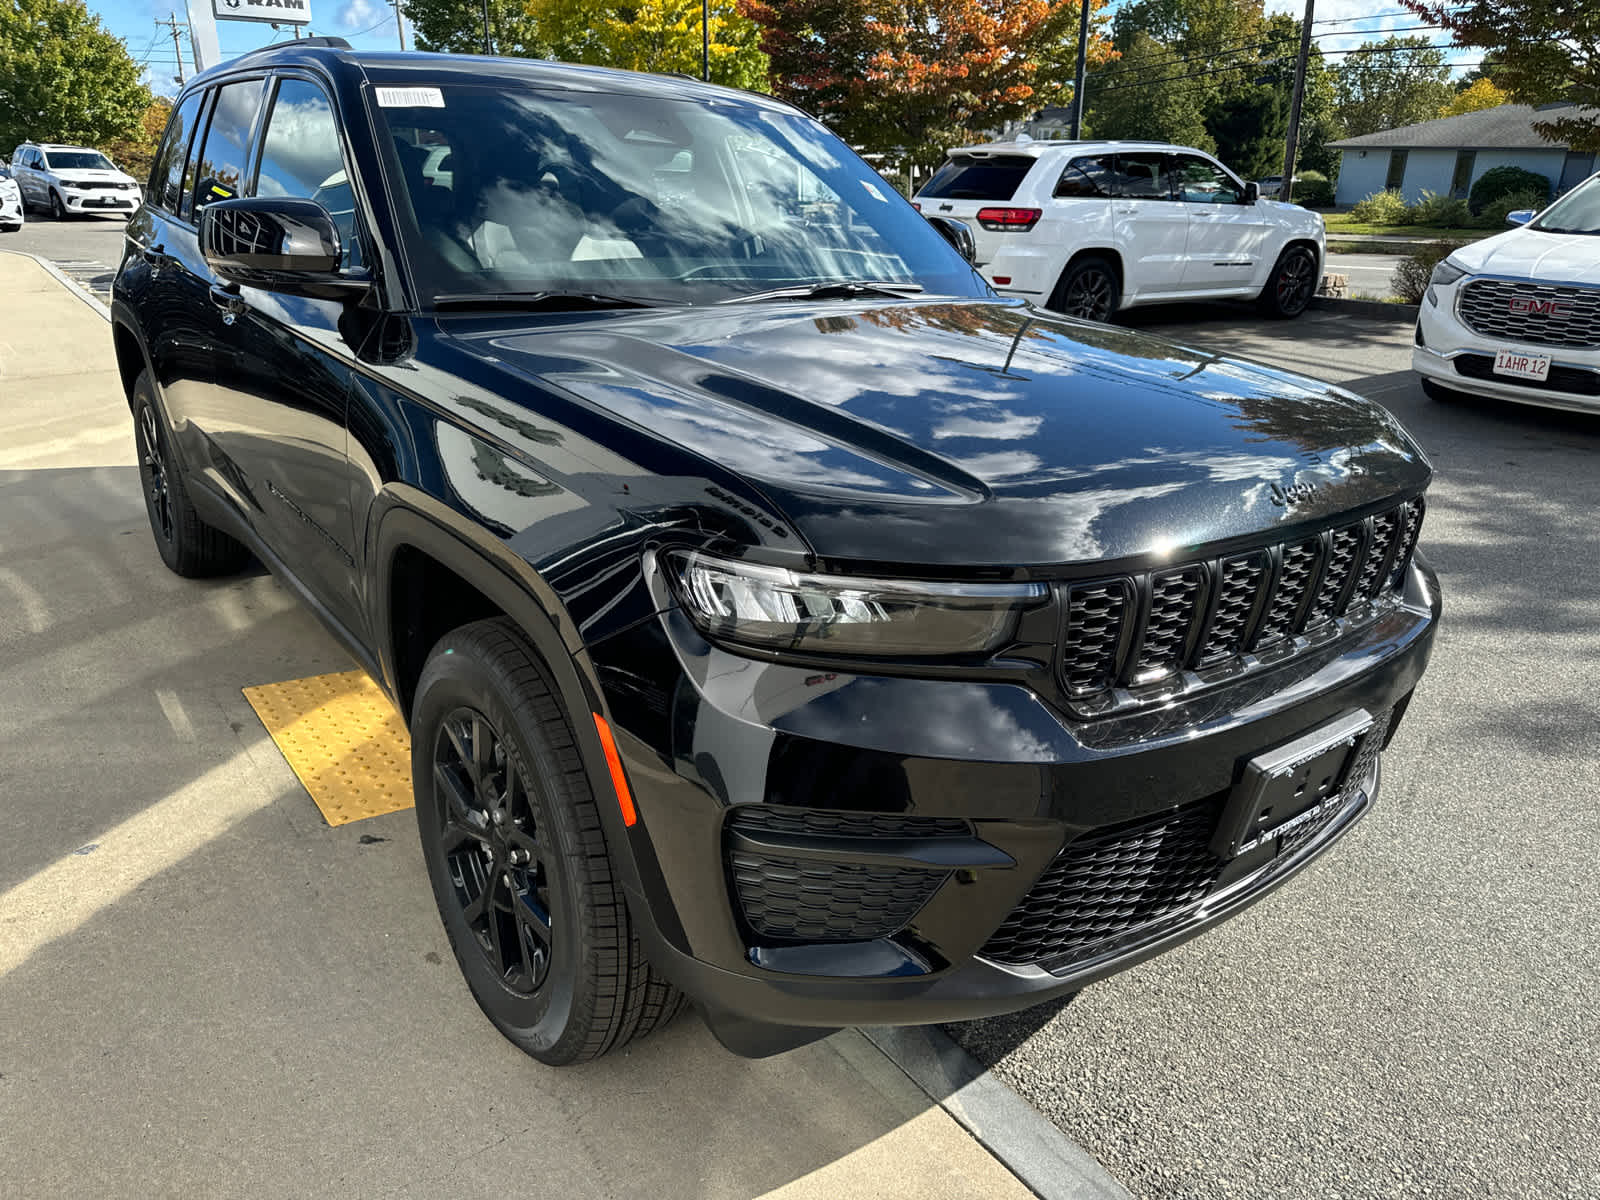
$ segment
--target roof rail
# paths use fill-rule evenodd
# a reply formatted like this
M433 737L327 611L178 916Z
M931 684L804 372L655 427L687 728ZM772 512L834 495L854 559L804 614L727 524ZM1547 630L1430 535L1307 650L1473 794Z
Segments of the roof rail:
M313 48L317 47L348 50L352 47L346 39L336 36L316 36L268 44L247 52L234 58L232 62L244 61L272 51L281 51L296 48Z

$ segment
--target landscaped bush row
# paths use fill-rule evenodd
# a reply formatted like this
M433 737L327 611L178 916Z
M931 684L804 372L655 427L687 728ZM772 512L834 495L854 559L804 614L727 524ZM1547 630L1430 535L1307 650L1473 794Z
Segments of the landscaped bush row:
M1535 175L1543 184L1542 189L1523 189L1495 194L1480 206L1458 198L1438 195L1425 190L1417 203L1408 205L1399 191L1391 190L1376 193L1357 203L1350 212L1350 219L1356 223L1386 225L1413 225L1433 227L1470 227L1498 228L1505 226L1507 213L1519 209L1541 209L1549 202L1548 180ZM1478 193L1473 187L1474 200Z

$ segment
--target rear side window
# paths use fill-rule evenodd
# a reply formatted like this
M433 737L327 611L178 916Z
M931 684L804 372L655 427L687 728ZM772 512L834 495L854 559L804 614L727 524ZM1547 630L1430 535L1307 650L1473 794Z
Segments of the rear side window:
M1117 195L1123 198L1138 199L1172 200L1172 191L1169 173L1169 157L1159 153L1131 153L1118 155L1116 161Z
M326 96L313 82L288 78L281 82L268 119L254 194L264 197L290 197L314 200L331 214L339 230L345 268L359 264L353 192L341 155L336 117Z
M1053 193L1058 198L1084 198L1107 197L1114 193L1114 172L1110 156L1076 157L1066 166Z
M154 163L147 193L155 204L175 214L180 206L182 176L189 146L200 107L202 96L198 91L186 98L171 117L161 146Z
M998 155L980 158L962 156L949 159L919 192L920 196L932 198L1005 201L1012 199L1016 191L1037 160L1030 155Z
M220 88L199 159L195 183L197 208L214 199L230 198L242 194L251 138L264 89L264 80L255 79L225 85Z

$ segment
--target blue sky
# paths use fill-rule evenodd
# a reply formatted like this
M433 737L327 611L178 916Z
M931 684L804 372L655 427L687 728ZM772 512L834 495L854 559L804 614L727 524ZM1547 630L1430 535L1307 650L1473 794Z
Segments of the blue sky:
M89 7L114 34L124 39L134 58L146 67L146 82L160 94L175 94L176 60L168 28L153 23L176 11L180 23L186 19L183 0L87 0ZM1406 35L1422 33L1441 46L1449 41L1442 32L1419 29L1420 20L1402 9L1396 0L1317 0L1314 29L1316 43L1338 63L1338 52L1394 31ZM312 33L341 35L358 48L399 48L393 7L385 0L312 0ZM274 30L270 25L231 21L218 22L220 43L225 57L293 36L292 29ZM1302 14L1303 0L1267 0L1266 11ZM1476 62L1476 52L1453 50L1448 57L1455 63ZM186 38L183 45L186 72L193 68ZM408 27L407 44L412 44Z

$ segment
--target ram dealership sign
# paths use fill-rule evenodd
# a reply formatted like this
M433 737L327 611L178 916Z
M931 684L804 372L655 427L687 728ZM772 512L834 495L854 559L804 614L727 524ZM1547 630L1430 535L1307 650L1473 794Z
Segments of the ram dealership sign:
M310 0L213 0L213 11L217 19L243 20L292 25L306 25L312 21Z

